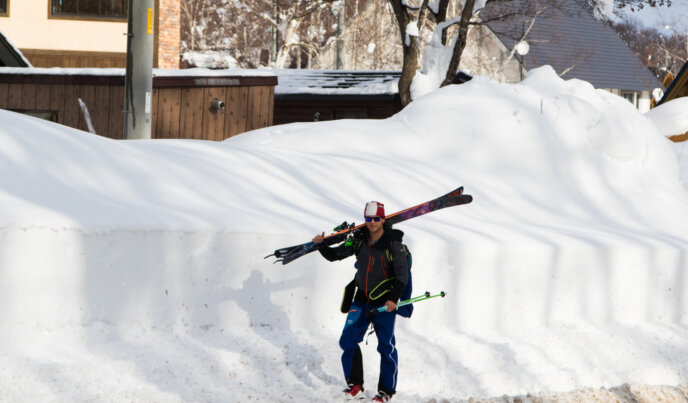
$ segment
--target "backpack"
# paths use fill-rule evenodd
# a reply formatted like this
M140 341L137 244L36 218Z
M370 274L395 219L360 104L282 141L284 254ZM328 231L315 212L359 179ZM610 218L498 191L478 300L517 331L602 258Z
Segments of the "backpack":
M345 287L342 302L339 310L343 313L348 313L354 297L357 286L356 276L355 274L353 280ZM407 259L408 279L400 298L400 301L406 300L411 298L412 290L412 274L411 270L412 262L412 255L406 244L402 244ZM413 304L409 304L401 307L397 308L396 313L403 317L411 317L413 310ZM393 262L392 254L388 247L386 251L386 255L389 261ZM355 254L357 254L359 245L355 245Z

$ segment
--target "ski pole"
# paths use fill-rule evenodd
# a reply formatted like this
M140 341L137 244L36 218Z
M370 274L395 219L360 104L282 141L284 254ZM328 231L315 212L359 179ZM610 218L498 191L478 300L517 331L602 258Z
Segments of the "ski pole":
M405 300L400 302L396 305L397 309L403 306L437 297L445 297L446 293L442 290L439 294L433 295L426 291L425 294ZM369 310L369 315L374 315L378 313L385 312L387 309L386 305L381 307Z

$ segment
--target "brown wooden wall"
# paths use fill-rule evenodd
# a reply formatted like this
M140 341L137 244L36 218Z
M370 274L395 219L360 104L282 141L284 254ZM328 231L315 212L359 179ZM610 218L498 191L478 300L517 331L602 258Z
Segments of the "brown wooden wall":
M347 118L370 119L383 119L394 115L402 109L401 103L398 97L385 100L376 99L363 95L356 99L336 99L335 97L323 98L312 97L308 99L303 99L283 97L276 97L274 107L274 124L281 124L297 122L312 122L317 112L319 121Z
M55 50L28 49L21 49L21 51L34 67L54 67L77 68L84 68L88 67L97 68L122 68L126 67L126 53L104 52L71 51Z
M152 100L152 138L180 138L214 140L222 140L239 133L272 125L275 77L175 77L154 77ZM87 126L78 102L79 97L87 104L96 134L115 139L123 139L124 78L120 76L103 76L0 74L0 108L22 112L53 112L58 123L87 131ZM215 112L211 110L210 103L213 98L223 100L227 106L224 110Z

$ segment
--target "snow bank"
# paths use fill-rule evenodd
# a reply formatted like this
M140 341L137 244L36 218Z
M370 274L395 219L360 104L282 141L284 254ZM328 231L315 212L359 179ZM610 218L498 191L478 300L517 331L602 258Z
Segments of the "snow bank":
M314 400L339 393L341 386L337 341L344 319L338 312L340 292L353 273L351 260L331 264L312 254L283 267L262 258L277 248L300 243L344 220L358 220L366 200L381 200L391 212L433 198L464 184L474 203L443 210L400 225L414 256L415 292L446 290L447 298L418 304L413 319L399 322L398 342L402 362L398 401L414 401L440 397L453 399L635 383L679 384L688 372L686 325L688 318L688 192L680 181L676 151L651 122L624 100L576 80L562 81L551 68L540 68L518 85L496 84L482 77L423 96L392 118L382 121L348 120L278 126L247 133L219 143L187 140L116 141L0 110L0 286L0 337L4 366L0 382L11 400L97 398L102 391L119 391L105 400L247 400ZM377 362L373 343L364 349L368 385L374 385ZM58 350L27 346L21 340L34 340L33 346L61 346Z
M672 145L678 159L679 165L680 178L685 187L688 188L688 141L684 141L679 143L675 143Z
M688 132L688 97L682 97L664 103L645 113L645 116L650 119L664 136L670 137L676 135L680 135Z

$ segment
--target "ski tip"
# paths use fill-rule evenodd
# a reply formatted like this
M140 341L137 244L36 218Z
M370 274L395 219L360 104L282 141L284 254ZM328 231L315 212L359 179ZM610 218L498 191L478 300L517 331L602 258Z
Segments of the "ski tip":
M262 259L267 259L267 258L275 256L275 254L273 253L271 254L266 256Z

